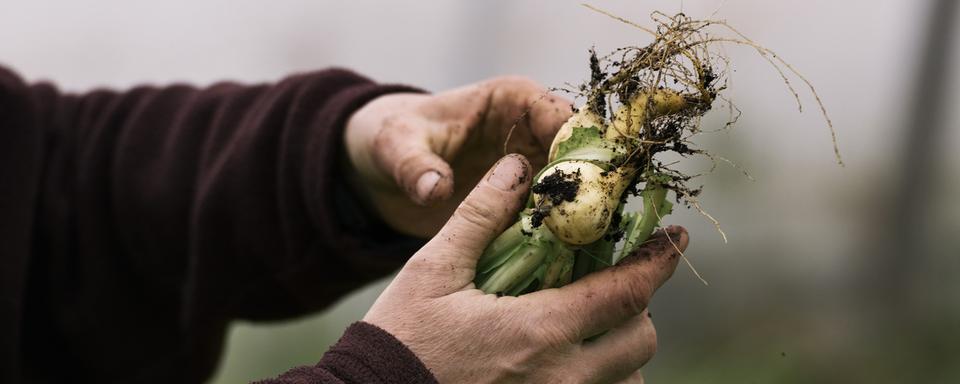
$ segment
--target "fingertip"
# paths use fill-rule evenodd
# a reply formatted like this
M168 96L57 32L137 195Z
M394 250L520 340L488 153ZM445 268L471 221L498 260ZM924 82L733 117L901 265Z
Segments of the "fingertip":
M635 266L642 269L648 269L656 287L661 286L672 275L689 243L689 235L684 227L671 225L657 230L646 242L616 265L621 266Z
M486 178L486 182L492 186L502 191L524 191L531 178L532 168L526 157L520 154L513 153L505 156L496 163Z
M677 225L669 225L657 233L666 240L673 243L680 251L685 251L689 243L689 233L684 227ZM666 239L668 235L670 239Z
M685 228L681 226L671 225L666 227L655 230L651 236L621 262L621 264L628 264L636 261L643 260L665 256L672 258L685 250L689 242L689 236Z

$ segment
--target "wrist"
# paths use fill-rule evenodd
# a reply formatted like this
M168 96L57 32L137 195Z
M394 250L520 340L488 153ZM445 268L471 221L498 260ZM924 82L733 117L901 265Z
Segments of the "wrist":
M341 379L345 382L417 383L438 383L433 374L415 354L405 345L388 332L374 325L363 322L358 322L349 326L339 341L326 352L317 366L339 374Z

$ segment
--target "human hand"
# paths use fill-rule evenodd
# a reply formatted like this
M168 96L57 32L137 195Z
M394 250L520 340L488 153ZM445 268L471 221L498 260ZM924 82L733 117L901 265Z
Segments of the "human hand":
M672 274L677 264L678 252L686 248L689 238L681 227L668 228L672 241L661 231L636 252L613 267L589 275L564 287L539 291L517 297L486 294L475 288L472 282L477 261L486 246L514 220L526 197L533 174L531 167L522 156L510 155L501 160L466 197L440 232L411 258L362 319L389 332L414 352L441 383L468 382L576 383L643 382L638 369L653 356L656 348L656 334L646 309L652 295Z
M403 233L426 238L432 236L448 218L459 203L493 163L503 155L505 141L508 152L525 155L537 170L545 164L550 145L556 132L573 112L569 101L547 93L545 89L530 80L517 77L499 77L434 95L414 94L391 94L376 98L354 113L346 125L345 140L354 188L367 194L384 221L394 229ZM508 143L508 133L516 122Z

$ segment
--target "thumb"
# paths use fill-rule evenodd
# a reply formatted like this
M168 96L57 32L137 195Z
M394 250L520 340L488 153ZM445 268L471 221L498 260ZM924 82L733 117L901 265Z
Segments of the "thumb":
M477 261L488 244L515 221L517 213L525 202L532 175L530 163L522 155L512 154L504 157L486 174L459 206L445 225L425 246L412 257L408 265L423 265L432 271L440 271L446 276L442 280L464 286L473 280ZM437 276L430 276L433 281L439 280Z
M395 183L402 188L408 197L417 204L426 206L436 202L445 200L451 196L454 190L452 169L446 161L439 156L430 148L427 137L420 131L405 129L401 126L396 129L384 129L377 137L374 144L376 149L375 153L377 165L384 171L388 173Z

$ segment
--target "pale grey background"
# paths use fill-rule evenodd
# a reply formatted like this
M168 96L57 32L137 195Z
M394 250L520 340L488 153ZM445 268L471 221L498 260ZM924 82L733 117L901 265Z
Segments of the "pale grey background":
M703 138L704 145L744 166L757 180L752 183L726 167L705 178L704 206L721 221L731 241L724 246L710 224L693 212L679 209L667 221L686 226L694 236L688 255L711 285L705 288L683 267L658 295L652 309L660 335L661 351L646 370L649 383L850 381L947 382L960 377L957 343L960 320L960 288L955 277L960 268L960 207L955 198L960 194L958 76L941 78L948 84L946 129L932 150L939 150L932 194L891 202L888 195L898 166L917 63L922 57L930 1L815 0L798 2L751 0L687 1L681 10L697 18L715 14L789 60L817 86L837 128L847 168L834 165L828 133L807 92L802 92L806 110L801 114L776 73L749 48L729 47L735 71L730 95L745 112L735 130ZM294 72L342 65L384 82L404 82L437 91L501 74L525 74L550 87L585 79L587 51L592 45L602 52L619 46L646 44L646 34L580 7L576 1L185 1L5 1L0 2L0 63L11 66L30 80L48 79L73 92L103 86L122 88L145 82L163 84L178 81L205 84L224 79L252 82L275 80ZM215 383L239 382L276 375L293 366L316 362L347 324L360 318L387 282L383 280L351 296L327 312L287 322L268 324L236 323ZM909 333L890 335L883 313L898 311L901 303L892 300L880 309L863 303L877 300L869 281L888 277L872 273L874 248L890 225L881 219L892 204L909 204L925 210L924 250L903 257L920 262L919 272L906 286L921 293L920 318ZM680 1L597 1L592 3L644 24L651 10L680 11ZM943 329L928 337L921 334L938 326ZM956 46L956 36L945 36L948 43ZM718 113L707 124L723 121Z

